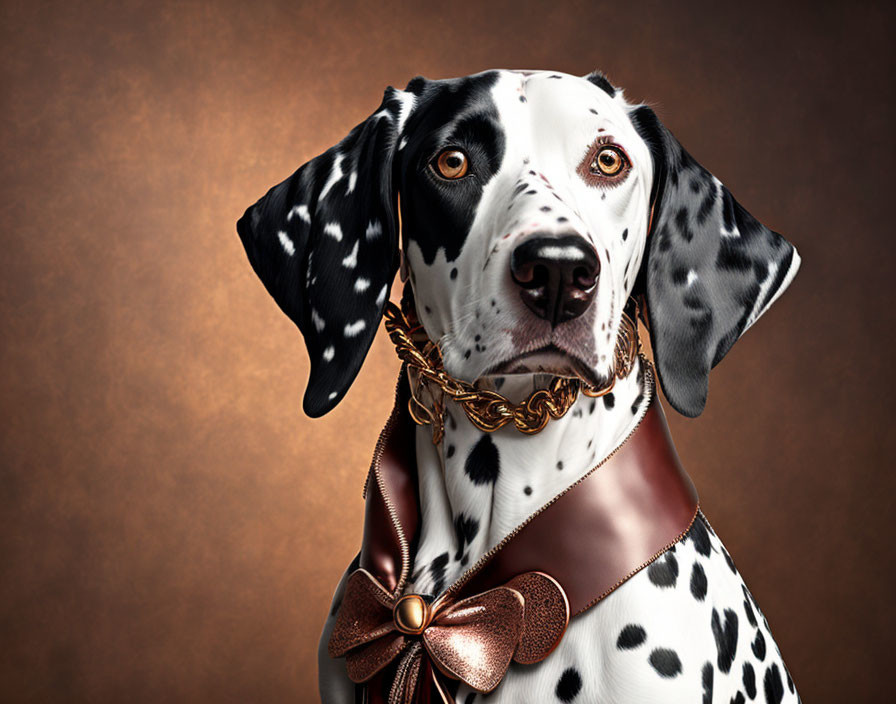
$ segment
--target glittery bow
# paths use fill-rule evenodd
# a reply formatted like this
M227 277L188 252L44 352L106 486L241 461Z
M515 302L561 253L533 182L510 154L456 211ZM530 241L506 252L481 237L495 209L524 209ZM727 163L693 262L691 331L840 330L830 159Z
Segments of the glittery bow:
M478 692L490 692L499 684L512 660L525 664L540 662L556 647L565 631L569 617L569 604L562 588L552 577L540 572L527 572L496 588L456 601L443 597L430 604L417 594L397 598L364 569L358 569L350 575L328 646L330 657L345 656L348 676L354 683L366 682L400 656L389 696L389 704L406 704L415 700L418 678L426 659L434 666L433 677L439 689L436 671L450 678L461 680Z

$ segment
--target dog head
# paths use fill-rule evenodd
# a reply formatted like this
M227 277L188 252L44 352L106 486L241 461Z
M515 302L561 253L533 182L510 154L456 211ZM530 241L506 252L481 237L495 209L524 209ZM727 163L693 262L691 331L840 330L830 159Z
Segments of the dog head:
M338 144L306 163L247 210L236 226L253 267L275 300L303 333L312 365L303 407L310 416L323 415L338 403L356 376L376 332L398 264L401 245L419 317L430 338L439 342L447 372L469 382L488 375L545 373L578 376L597 384L612 374L613 351L624 305L631 293L644 293L659 379L670 403L681 413L696 417L706 404L709 371L790 283L800 264L795 248L744 210L721 183L686 152L648 106L631 104L599 72L580 77L554 72L500 70L447 80L413 79L403 91L388 87L380 107Z

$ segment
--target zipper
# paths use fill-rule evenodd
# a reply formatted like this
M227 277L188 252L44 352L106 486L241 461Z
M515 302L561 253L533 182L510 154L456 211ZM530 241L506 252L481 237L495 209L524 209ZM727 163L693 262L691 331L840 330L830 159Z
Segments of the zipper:
M386 489L385 484L381 471L381 461L383 450L392 433L400 415L399 400L401 383L405 379L407 374L406 365L403 365L396 382L393 409L387 421L378 438L362 494L366 501L371 475L375 478L398 539L401 555L401 569L398 581L392 597L397 598L402 592L406 581L409 564L409 544L398 519L397 511Z
M639 355L644 370L645 386L645 394L648 403L644 406L644 411L636 424L617 447L612 450L608 455L579 479L544 505L515 528L497 544L484 554L445 591L439 601L451 598L498 552L520 531L540 514L567 493L582 482L619 452L640 426L651 404L655 402L655 382L653 366L643 355Z

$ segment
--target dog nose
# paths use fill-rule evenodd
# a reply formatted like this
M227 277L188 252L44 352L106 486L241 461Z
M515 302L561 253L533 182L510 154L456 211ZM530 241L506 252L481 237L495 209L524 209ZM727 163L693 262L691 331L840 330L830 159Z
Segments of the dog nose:
M520 295L524 303L538 316L550 322L554 326L579 316L585 311L593 298L600 269L600 264L594 249L585 239L576 234L531 237L516 247L511 254L510 268L513 280L520 288Z

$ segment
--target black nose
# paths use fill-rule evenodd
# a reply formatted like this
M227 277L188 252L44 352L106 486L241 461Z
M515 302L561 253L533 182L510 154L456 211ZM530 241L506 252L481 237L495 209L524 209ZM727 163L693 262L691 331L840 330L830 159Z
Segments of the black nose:
M521 288L520 295L525 304L538 316L550 322L554 326L579 316L585 311L593 298L601 266L594 249L581 235L570 234L531 237L512 250L510 266L513 280Z

